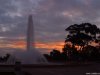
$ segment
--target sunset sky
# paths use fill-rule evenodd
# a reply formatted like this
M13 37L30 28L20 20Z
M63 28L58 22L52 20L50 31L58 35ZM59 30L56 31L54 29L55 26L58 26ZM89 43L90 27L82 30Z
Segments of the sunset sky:
M95 24L99 27L100 27L100 0L0 0L0 51L1 49L0 53L7 52L12 52L18 50L25 50L27 25L28 19L28 17L31 13L33 16L34 25L35 45L38 50L43 53L47 53L51 51L53 48L61 50L64 44L64 42L66 35L65 28L66 28L71 25L77 23L79 24L83 22L89 22Z

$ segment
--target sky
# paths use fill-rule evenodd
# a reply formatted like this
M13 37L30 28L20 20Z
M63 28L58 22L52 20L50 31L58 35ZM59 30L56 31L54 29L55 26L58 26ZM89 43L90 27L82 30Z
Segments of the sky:
M35 42L35 46L39 51L43 53L47 53L51 51L53 49L58 49L61 51L62 47L63 48L65 37L66 39L66 33L65 29L69 26L73 24L78 24L86 22L91 22L89 23L96 24L99 28L100 26L100 0L0 0L0 53L9 52L13 52L17 50L25 50L26 48L26 36L28 17L31 13L33 15L34 31Z

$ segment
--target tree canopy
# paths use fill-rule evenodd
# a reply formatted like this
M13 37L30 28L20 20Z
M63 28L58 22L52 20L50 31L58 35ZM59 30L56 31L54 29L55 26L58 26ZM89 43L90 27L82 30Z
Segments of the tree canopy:
M48 58L46 59L57 61L61 61L59 62L64 61L83 61L81 62L86 61L100 61L100 30L96 25L89 23L83 23L81 24L74 24L70 26L65 29L67 34L66 38L65 39L65 44L62 50L62 52L58 51L60 50L55 50L55 49L49 53L51 54L49 55L44 55ZM98 43L98 46L93 46L92 43ZM79 48L76 48L76 46L81 48L77 49ZM69 43L70 41L70 45Z
M76 24L72 25L65 29L67 31L68 35L66 37L65 41L65 45L63 49L66 53L67 51L67 54L66 54L70 60L75 60L73 59L82 60L87 60L88 58L88 60L92 59L90 60L94 59L92 60L99 58L100 60L100 50L97 48L92 46L91 43L92 42L100 43L100 30L96 25L88 23L84 23L80 24ZM72 45L72 49L71 46L68 50L68 44L66 43L70 42ZM75 47L76 45L81 47L78 52L77 48L76 50ZM95 55L94 57L92 56Z
M84 46L89 44L91 40L92 41L96 41L100 39L98 39L100 36L100 31L99 27L98 29L96 25L88 23L81 23L83 24L78 24L80 25L76 24L72 25L65 29L66 30L68 34L66 38L65 42L69 42L68 41L72 43L74 45Z

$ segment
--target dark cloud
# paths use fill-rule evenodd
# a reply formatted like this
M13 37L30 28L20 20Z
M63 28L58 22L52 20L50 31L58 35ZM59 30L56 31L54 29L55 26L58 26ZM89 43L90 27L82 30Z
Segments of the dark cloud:
M98 25L99 28L100 26L100 7L100 1L98 0L0 0L0 37L4 37L11 38L14 40L15 37L26 37L27 23L27 19L29 14L33 14L34 28L35 26L34 32L35 30L35 39L36 41L47 42L58 41L62 41L64 40L66 35L65 28L72 24L76 23L89 22ZM16 38L15 40L17 40Z

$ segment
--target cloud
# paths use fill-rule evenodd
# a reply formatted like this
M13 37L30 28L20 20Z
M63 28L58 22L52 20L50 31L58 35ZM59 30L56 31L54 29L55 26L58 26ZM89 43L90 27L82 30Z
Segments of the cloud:
M63 41L65 40L66 34L65 30L68 26L76 23L89 22L95 24L99 27L100 27L100 1L98 0L0 0L0 37L5 37L7 42L5 44L8 42L9 44L11 40L19 41L19 38L20 38L20 41L23 40L25 41L26 38L27 24L28 15L31 14L33 15L34 26L34 30L35 34L34 33L35 41L35 42L39 41L45 44L51 43L58 44L55 42ZM24 37L22 40L20 37ZM0 40L2 40L1 38Z
M1 50L0 54L4 55L4 54L9 53L13 53L20 50L25 51L26 51L26 42L24 40L20 40L20 39L15 41L15 38L13 41L12 39L8 40L7 39L5 40L1 40L0 43L0 50ZM36 50L37 50L42 53L45 54L43 53L48 53L54 49L56 49L62 51L63 45L64 47L64 42L61 41L57 42L51 42L47 43L48 42L42 42L38 41L40 42L35 42L35 46ZM1 39L2 39L2 38L1 37ZM4 38L3 37L3 39L4 39ZM11 41L10 42L10 40L11 40ZM34 46L34 45L33 44L33 46ZM3 51L3 54L2 53Z

